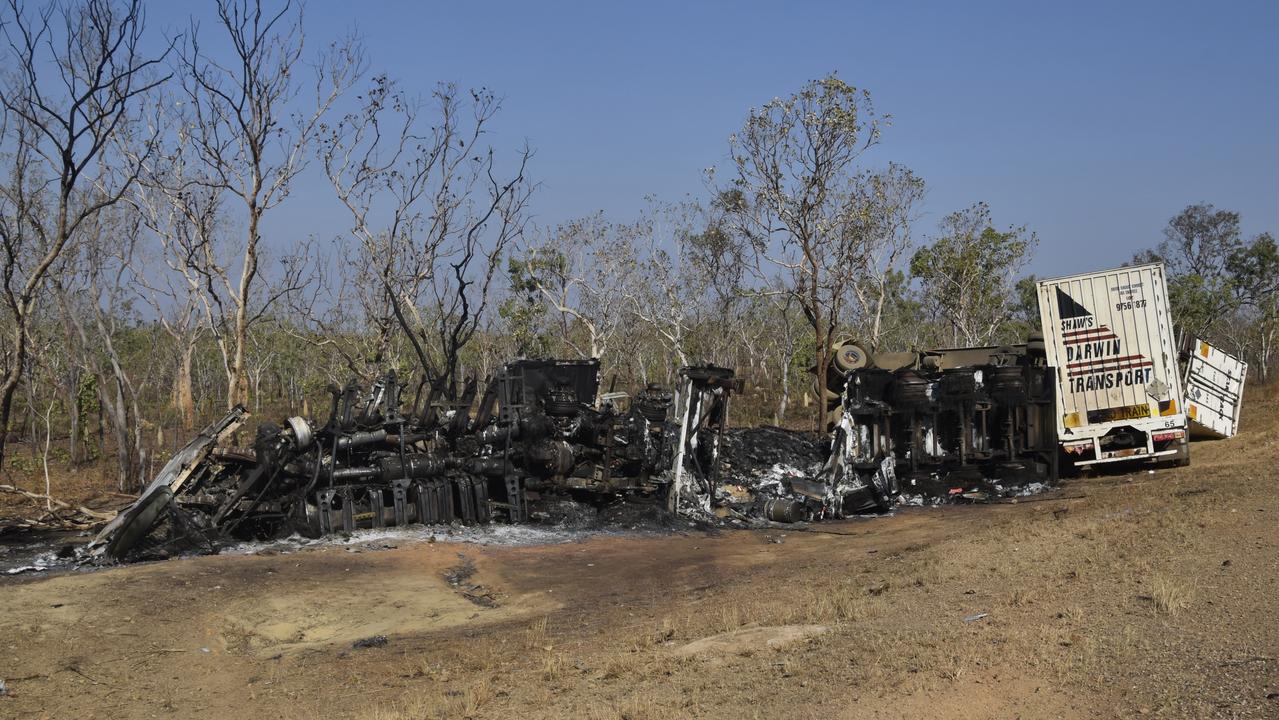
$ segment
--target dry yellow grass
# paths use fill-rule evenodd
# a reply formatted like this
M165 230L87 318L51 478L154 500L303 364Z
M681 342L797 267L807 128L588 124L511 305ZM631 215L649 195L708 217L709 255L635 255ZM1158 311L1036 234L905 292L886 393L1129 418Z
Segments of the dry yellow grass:
M636 673L638 664L638 653L632 652L611 655L605 658L600 669L600 679L611 680L624 678Z
M956 655L952 655L943 659L939 673L942 678L953 682L958 680L964 675L966 667L966 663L964 659Z
M547 618L543 617L530 624L525 633L525 644L528 649L543 649L548 645L547 638L547 628L548 622Z
M1023 607L1032 604L1035 594L1032 589L1023 585L1014 589L1009 600L1010 604L1015 607Z
M396 702L372 708L355 716L359 720L448 720L473 717L493 699L493 691L490 679L481 675L463 689L445 690L438 694L426 692L407 694Z
M1163 614L1174 615L1190 605L1194 592L1190 584L1178 580L1167 575L1160 574L1153 577L1150 584L1150 596L1156 611Z
M444 710L446 714L445 717L472 717L486 704L492 699L492 688L487 678L482 678L459 693L447 695Z
M570 665L567 658L563 653L555 651L547 651L542 662L542 678L548 682L556 682L563 678L567 671Z
M720 611L720 619L719 630L722 632L729 632L743 626L743 608L737 604L730 604L722 607Z

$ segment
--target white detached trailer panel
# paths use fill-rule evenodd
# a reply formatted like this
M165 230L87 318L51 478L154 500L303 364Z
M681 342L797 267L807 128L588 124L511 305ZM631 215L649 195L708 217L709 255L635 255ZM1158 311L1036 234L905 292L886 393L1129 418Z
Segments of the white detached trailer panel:
M1233 436L1237 431L1243 391L1248 367L1246 363L1201 340L1196 340L1192 353L1187 363L1185 388L1186 398L1186 409L1192 434L1212 437L1227 438Z
M1078 466L1137 459L1185 461L1188 456L1185 415L1174 334L1170 318L1163 265L1157 263L1044 280L1037 283L1047 362L1057 368L1058 436L1062 448Z

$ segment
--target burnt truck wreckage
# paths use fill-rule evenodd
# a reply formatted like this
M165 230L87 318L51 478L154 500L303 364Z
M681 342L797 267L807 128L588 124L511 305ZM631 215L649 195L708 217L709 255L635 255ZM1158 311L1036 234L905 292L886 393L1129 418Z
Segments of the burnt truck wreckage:
M730 397L742 387L732 370L708 365L681 368L676 392L651 384L632 397L620 392L599 393L599 361L521 360L506 365L487 384L476 406L477 384L472 378L450 400L434 386L423 400L420 384L412 404L402 403L403 387L393 372L378 378L367 391L354 381L343 388L332 387L329 417L322 427L300 417L259 425L251 449L223 447L250 418L239 405L177 453L135 502L104 527L86 549L89 557L121 560L214 549L222 539L266 539L298 533L308 536L409 524L482 523L498 518L515 523L529 520L529 501L546 493L589 497L646 496L686 514L708 513L719 482L718 450L727 421Z
M1046 365L1042 339L1034 336L1028 343L1010 346L869 354L851 341L834 347L834 360L824 382L814 386L826 405L829 442L821 463L807 471L792 467L738 494L748 499L726 504L738 513L757 511L764 519L781 522L844 517L887 511L899 504L931 504L954 500L983 501L1031 492L1057 482L1059 453L1055 433L1055 368Z
M917 503L958 497L976 501L1022 492L1031 487L1055 482L1058 478L1055 387L1056 369L1046 364L1042 338L1034 336L1024 345L871 355L849 342L836 350L834 368L825 385L833 447L822 472L828 502L834 502L837 514L887 510L902 495ZM812 493L803 493L811 506Z
M722 460L730 399L744 384L730 369L707 365L681 368L675 390L649 385L632 396L612 389L601 394L599 361L521 360L507 364L480 389L472 379L449 398L435 389L405 405L397 375L386 373L365 390L357 383L332 388L328 420L320 427L301 417L260 424L251 448L226 447L250 416L238 406L175 455L135 503L120 513L86 548L90 557L117 560L215 549L218 541L274 538L296 533L309 537L390 526L530 521L530 501L566 497L600 503L619 498L646 498L673 513L700 520L796 522L883 512L899 503L989 499L1057 480L1055 369L1046 364L1041 340L1026 345L870 355L851 343L841 345L821 391L827 402L830 436L823 441L788 439L820 460L812 466L765 482Z

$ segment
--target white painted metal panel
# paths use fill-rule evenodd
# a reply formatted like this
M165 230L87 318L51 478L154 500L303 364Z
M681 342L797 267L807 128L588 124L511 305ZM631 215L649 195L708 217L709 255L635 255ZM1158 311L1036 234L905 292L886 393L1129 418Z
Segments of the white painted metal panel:
M1186 420L1163 266L1157 263L1038 281L1040 311L1048 363L1058 368L1058 436L1062 443L1100 437L1117 427L1133 427L1149 434L1157 430L1184 429Z
M1238 421L1248 364L1201 340L1196 340L1187 368L1186 379L1186 390L1187 414L1194 433L1220 437L1231 437L1238 431Z

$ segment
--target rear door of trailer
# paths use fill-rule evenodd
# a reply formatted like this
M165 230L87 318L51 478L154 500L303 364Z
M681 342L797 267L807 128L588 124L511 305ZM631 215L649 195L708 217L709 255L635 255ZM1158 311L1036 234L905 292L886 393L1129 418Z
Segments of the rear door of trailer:
M1196 340L1187 367L1185 388L1186 398L1186 410L1192 434L1223 438L1231 437L1237 432L1239 415L1248 367L1247 363L1232 356L1202 340Z
M1057 428L1060 445L1078 465L1170 456L1185 446L1185 415L1163 266L1158 263L1043 280L1038 283L1040 310L1048 362L1057 368L1058 413Z

